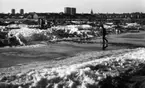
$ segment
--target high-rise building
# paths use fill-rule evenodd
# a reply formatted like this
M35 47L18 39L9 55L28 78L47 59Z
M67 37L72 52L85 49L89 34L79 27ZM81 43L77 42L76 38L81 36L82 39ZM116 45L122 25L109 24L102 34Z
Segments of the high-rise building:
M71 13L72 15L76 14L76 8L71 8Z
M66 14L71 14L71 8L69 7L65 7L64 12Z
M24 9L20 9L20 14L24 14Z
M72 15L76 14L76 8L66 7L65 6L64 13L67 14Z
M11 14L15 14L15 9L12 9L11 12Z

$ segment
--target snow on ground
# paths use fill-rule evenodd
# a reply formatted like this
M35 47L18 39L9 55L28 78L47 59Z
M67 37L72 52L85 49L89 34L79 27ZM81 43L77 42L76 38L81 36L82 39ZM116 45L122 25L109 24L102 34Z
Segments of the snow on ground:
M10 31L9 30L8 37L12 36L11 35L11 34L16 35L16 34L20 34L24 36L23 37L29 38L33 36L33 34L37 33L36 34L43 32L42 31L42 30L37 29L39 30L35 29L23 28L19 29L14 29Z
M50 36L47 30L33 29L28 28L24 27L20 28L22 29L14 29L10 31L9 30L8 36L9 38L14 36L21 42L25 44L26 43L27 43L31 41L37 41L41 40L42 41L48 39L49 39Z
M102 85L101 84L103 81L109 77L117 77L121 75L122 74L128 75L133 73L140 69L145 62L145 48L136 48L138 49L130 50L130 52L110 56L90 61L77 64L75 64L68 66L64 66L52 68L44 68L40 70L34 69L31 70L25 73L20 73L16 75L6 76L1 77L0 80L0 88L2 87L9 88L51 88L101 88ZM92 57L87 57L90 58Z
M46 46L43 44L34 44L36 45L31 45L21 46L13 47L16 48L26 48L24 49L29 48L34 48Z
M88 25L67 25L65 26L60 26L52 27L52 29L59 30L65 30L67 32L68 30L70 34L76 32L78 33L83 32L78 29L83 29L84 31L92 28L92 26Z

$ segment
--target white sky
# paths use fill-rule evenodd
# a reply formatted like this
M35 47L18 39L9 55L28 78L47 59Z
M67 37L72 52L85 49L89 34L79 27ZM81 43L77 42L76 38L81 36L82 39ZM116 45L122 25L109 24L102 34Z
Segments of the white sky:
M93 9L94 13L105 13L122 12L145 12L145 0L0 0L0 12L6 12L4 13L11 12L12 7L13 8L16 9L16 12L19 12L20 9L24 9L25 12L62 12L64 11L64 7L76 7L78 13L90 13L91 9Z

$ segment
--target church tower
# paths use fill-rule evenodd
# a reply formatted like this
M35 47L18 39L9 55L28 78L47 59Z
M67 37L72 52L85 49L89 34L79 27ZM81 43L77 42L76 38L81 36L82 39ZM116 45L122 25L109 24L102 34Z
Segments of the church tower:
M91 15L93 15L94 14L92 8L91 11Z

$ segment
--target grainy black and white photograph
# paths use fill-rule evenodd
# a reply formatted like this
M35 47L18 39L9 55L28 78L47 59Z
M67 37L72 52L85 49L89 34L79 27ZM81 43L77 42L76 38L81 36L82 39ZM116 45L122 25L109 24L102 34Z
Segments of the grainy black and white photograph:
M145 0L0 0L0 88L145 88Z

